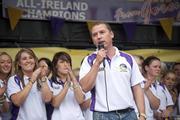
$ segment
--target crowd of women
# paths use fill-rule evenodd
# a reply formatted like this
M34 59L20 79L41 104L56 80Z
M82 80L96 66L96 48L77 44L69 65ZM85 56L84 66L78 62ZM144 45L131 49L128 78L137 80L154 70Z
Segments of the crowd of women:
M145 59L142 56L134 55L135 60L136 60L140 70L143 75L145 79L144 84L142 84L144 90L145 104L147 119L150 120L172 120L178 117L180 108L179 101L180 103L180 96L179 92L180 86L180 63L175 63L170 67L172 68L168 68L166 64L159 59L159 58L154 56L150 56Z
M76 78L73 73L72 68L72 64L70 55L64 52L59 52L54 55L52 62L47 58L42 58L38 59L34 52L31 49L23 48L16 54L14 61L14 68L12 65L12 59L7 53L3 52L0 55L0 65L1 93L0 91L1 99L1 118L9 120L9 119L14 120L45 120L50 119L55 120L59 119L64 120L70 120L74 119L79 120L84 120L84 118L79 104L81 104L84 100L84 94ZM13 74L11 75L12 70L13 70Z
M81 88L78 78L78 70L76 76L75 73L72 69L72 62L71 57L68 53L64 52L58 52L54 54L52 61L46 57L38 59L33 50L26 48L21 48L18 52L13 60L9 54L5 52L0 52L0 116L2 120L70 120L92 120L92 113L89 108L91 101L91 92L85 93ZM162 69L163 63L160 59L154 56L150 56L145 59L142 57L134 55L133 57L138 64L141 72L145 79L141 86L144 91L145 105L146 115L148 120L155 120L173 119L179 115L180 107L180 63L176 63L169 69ZM133 107L136 109L136 106Z

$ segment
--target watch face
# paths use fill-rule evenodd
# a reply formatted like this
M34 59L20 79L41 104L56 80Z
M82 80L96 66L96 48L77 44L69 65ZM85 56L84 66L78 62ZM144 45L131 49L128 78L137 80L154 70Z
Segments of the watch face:
M41 77L41 82L46 82L47 79L48 81L48 78L47 77L43 77L42 79Z

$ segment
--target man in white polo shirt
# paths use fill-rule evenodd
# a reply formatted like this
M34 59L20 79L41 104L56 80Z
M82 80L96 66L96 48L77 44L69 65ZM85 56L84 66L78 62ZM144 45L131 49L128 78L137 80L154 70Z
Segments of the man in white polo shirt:
M105 23L99 22L100 23L95 23L92 27L91 31L91 35L93 42L97 47L97 51L87 56L83 61L82 65L80 69L80 83L84 92L91 91L92 95L91 109L93 112L93 120L136 120L137 118L136 114L133 107L136 103L138 109L139 115L139 120L143 120L146 119L144 104L144 94L140 85L144 79L140 72L137 64L132 56L126 53L120 51L115 47L113 46L113 42L114 34L109 25Z

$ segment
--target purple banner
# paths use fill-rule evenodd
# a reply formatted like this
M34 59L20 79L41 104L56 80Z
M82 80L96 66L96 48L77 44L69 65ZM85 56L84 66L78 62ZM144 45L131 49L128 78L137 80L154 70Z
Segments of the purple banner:
M7 17L7 10L8 6L15 7L22 9L24 12L22 16L22 20L23 19L48 20L49 17L57 17L62 18L66 20L81 21L97 21L101 20L103 21L120 23L125 22L150 23L150 22L157 21L162 18L167 18L171 17L175 18L175 20L180 22L180 4L179 0L168 0L170 2L163 2L167 0L162 0L157 2L150 2L154 0L145 0L147 1L141 0L3 0L3 17Z

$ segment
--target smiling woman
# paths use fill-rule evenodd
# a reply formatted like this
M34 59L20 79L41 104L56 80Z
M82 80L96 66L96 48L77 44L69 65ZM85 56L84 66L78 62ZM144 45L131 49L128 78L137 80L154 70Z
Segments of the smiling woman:
M10 76L11 76L12 70L12 60L11 56L7 53L5 52L1 52L0 55L0 109L1 115L0 113L0 118L5 119L10 119L11 116L10 111L10 103L8 98L7 97L6 91L7 87L7 82Z
M37 80L41 80L46 77L44 73L44 69L40 68L38 68L38 60L34 52L30 49L25 49L25 48L19 50L15 57L15 62L14 60L15 66L15 75L9 78L7 89L8 96L10 99L12 103L12 119L14 120L18 119L25 120L29 119L29 120L33 119L34 120L45 120L47 119L46 114L45 103L50 101L52 96L52 94L50 90L47 81L43 82L42 86L39 90L38 88L38 84Z

